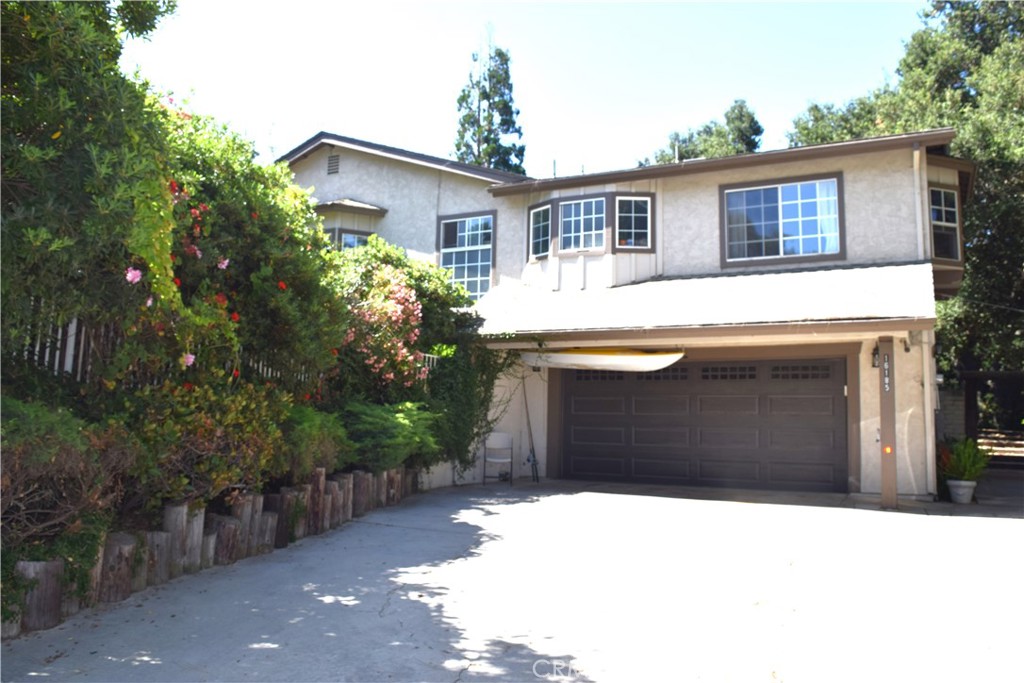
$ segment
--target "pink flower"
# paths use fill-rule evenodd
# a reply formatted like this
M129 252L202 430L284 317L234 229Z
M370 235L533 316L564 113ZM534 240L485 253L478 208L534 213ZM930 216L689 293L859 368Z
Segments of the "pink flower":
M224 258L218 262L217 267L222 270L225 270L228 266L230 261L228 258Z
M183 367L188 367L192 366L195 360L195 355L188 353L184 353L181 358L181 363Z
M125 272L125 277L127 281L131 284L136 284L141 280L142 274L140 270L130 267L128 267Z
M147 308L152 306L154 301L153 296L149 296L147 299L146 304Z

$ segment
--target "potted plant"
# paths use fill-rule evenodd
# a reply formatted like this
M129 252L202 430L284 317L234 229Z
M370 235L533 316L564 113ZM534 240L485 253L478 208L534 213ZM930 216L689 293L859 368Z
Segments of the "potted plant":
M981 447L972 439L966 438L941 448L940 467L950 493L951 500L955 503L966 504L972 501L978 479L987 466L991 455L989 451Z

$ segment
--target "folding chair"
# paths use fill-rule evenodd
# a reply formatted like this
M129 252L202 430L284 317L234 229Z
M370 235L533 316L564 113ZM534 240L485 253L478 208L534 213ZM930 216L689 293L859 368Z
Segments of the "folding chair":
M483 458L483 481L485 485L488 478L501 480L507 477L510 487L514 478L514 464L512 438L511 434L500 432L493 432L485 438ZM507 464L508 468L493 475L488 474L488 464L502 465Z

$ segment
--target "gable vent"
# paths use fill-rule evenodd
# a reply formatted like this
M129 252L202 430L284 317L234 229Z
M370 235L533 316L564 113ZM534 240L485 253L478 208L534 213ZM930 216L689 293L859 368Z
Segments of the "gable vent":
M340 159L340 155L330 155L327 159L327 174L337 174L339 171Z

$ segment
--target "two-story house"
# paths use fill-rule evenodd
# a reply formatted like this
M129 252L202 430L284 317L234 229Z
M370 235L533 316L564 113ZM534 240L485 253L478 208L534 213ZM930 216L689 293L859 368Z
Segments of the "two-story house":
M373 232L447 268L474 296L493 346L521 351L523 366L501 389L508 406L499 429L512 435L520 475L532 440L542 474L549 477L796 490L880 493L892 505L897 495L932 495L936 490L934 413L938 398L933 354L936 298L956 292L964 266L960 210L973 177L973 165L946 154L953 130L941 130L538 181L321 132L285 156L301 186L313 186L327 227L341 245L354 245ZM434 473L434 485L451 482L450 473Z

